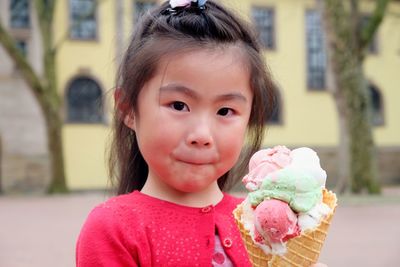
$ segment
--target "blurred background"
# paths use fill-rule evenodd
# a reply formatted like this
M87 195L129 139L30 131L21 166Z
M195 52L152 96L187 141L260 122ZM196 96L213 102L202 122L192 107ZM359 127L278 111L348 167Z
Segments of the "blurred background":
M137 0L0 0L0 262L0 266L74 266L74 244L81 225L92 207L107 198L108 181L106 152L112 122L113 92L117 70L135 24L141 15L161 1ZM263 145L267 148L281 143L291 148L307 146L316 150L328 175L327 187L339 194L339 207L320 260L331 266L395 266L400 264L400 243L394 238L400 236L400 229L394 225L400 218L400 65L400 1L392 0L226 0L221 1L232 8L258 30L267 64L274 79L277 96L273 116L266 123L267 129ZM242 194L242 188L239 184L233 189L236 194ZM382 233L371 237L371 227ZM357 236L349 242L350 235Z

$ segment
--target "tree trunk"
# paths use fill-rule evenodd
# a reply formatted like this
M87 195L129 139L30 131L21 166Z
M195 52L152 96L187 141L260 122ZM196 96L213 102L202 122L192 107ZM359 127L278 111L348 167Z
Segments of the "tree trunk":
M327 39L327 44L329 59L333 73L334 86L333 95L338 112L339 120L340 143L338 153L340 163L338 168L344 168L339 170L339 181L337 185L338 192L343 192L350 183L352 192L361 193L365 188L370 193L380 193L380 187L376 180L377 174L375 149L373 140L370 111L371 107L368 91L362 68L364 51L366 43L361 44L363 39L359 28L358 5L356 1L351 1L351 6L345 6L342 1L330 0L320 0L318 3L322 12L323 22ZM351 184L347 179L351 178ZM377 26L372 28L376 30Z
M362 70L361 62L356 61L353 65L344 58L343 60L345 64L338 71L339 80L338 85L343 94L346 101L348 112L347 124L346 127L349 132L350 163L350 177L352 177L351 188L352 192L360 194L365 187L369 193L379 193L380 189L375 180L377 176L375 151L370 120L369 99L368 93Z
M47 123L48 148L51 164L51 176L52 178L48 190L49 193L64 193L69 191L66 184L63 154L62 129L62 121L61 121L58 109L54 109L53 107L47 107L47 111L45 113L46 125Z
M336 192L343 193L349 189L350 177L350 153L349 146L350 142L348 132L348 112L345 98L342 92L334 89L333 95L335 102L338 114L339 130L339 142L337 152L337 164L338 172L337 183L335 189Z
M35 9L38 19L43 47L43 61L44 71L43 75L37 74L31 65L17 48L13 39L0 23L0 42L17 67L26 83L33 93L42 111L46 124L46 130L48 142L48 150L50 161L51 181L47 191L51 193L60 193L68 191L65 174L64 167L62 133L62 122L60 109L61 105L61 99L58 94L55 58L56 58L56 51L53 44L53 17L56 0L35 0Z

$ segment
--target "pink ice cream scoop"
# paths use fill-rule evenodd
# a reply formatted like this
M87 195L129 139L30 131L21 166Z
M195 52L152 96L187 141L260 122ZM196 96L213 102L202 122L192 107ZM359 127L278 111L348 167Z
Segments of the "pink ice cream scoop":
M252 191L257 190L266 176L276 171L285 167L291 163L291 151L287 147L283 146L276 146L273 148L263 149L255 153L251 158L249 164L249 173L243 178L243 182L248 190Z
M255 210L255 236L257 241L261 241L262 238L270 242L278 243L279 242L284 242L300 234L300 230L297 224L297 216L291 209L287 203L280 200L274 199L265 200L258 205Z

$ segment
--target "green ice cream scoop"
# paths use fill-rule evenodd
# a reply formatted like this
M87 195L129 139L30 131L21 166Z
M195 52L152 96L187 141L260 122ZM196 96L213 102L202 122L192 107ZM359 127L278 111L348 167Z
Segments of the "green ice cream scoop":
M251 205L256 206L266 199L278 199L287 202L294 211L299 212L307 212L322 200L322 193L321 186L313 176L305 171L298 169L284 168L266 177L257 191L251 192L248 195Z

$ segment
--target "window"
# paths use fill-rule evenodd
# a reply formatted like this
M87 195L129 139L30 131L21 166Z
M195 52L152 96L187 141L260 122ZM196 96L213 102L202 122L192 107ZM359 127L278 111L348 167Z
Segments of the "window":
M270 8L260 7L253 7L251 11L253 21L257 30L258 31L260 36L260 40L264 47L270 49L274 49L275 47L275 33L274 28L275 24L274 23L275 17L274 10Z
M99 123L103 122L102 94L102 92L99 86L96 82L89 78L82 77L75 79L67 90L67 122L88 123Z
M155 2L145 1L134 1L134 22L137 22L141 15L156 6L156 4Z
M382 99L381 94L378 88L377 88L373 85L370 84L368 87L369 91L370 99L372 107L372 125L376 126L385 124L384 123L383 110Z
M321 21L320 14L316 11L310 10L306 12L306 35L307 57L307 85L309 89L324 90L326 86L326 54L324 44L324 37L323 30L321 25Z
M371 41L368 46L368 52L372 54L377 54L378 52L378 41L377 34L375 33ZM361 25L362 27L366 27L371 17L370 15L365 15L361 17Z
M29 2L28 0L11 0L10 3L10 27L13 28L30 28Z
M275 100L274 98L275 105L272 111L271 117L266 122L267 124L271 124L278 125L282 124L282 105L281 96L277 88L274 89ZM267 112L267 109L264 111ZM266 106L265 108L267 108Z
M96 0L70 0L70 37L76 39L95 39L97 36L96 7L97 9Z
M27 45L26 41L22 40L16 40L15 43L17 47L24 56L26 57L27 53Z

